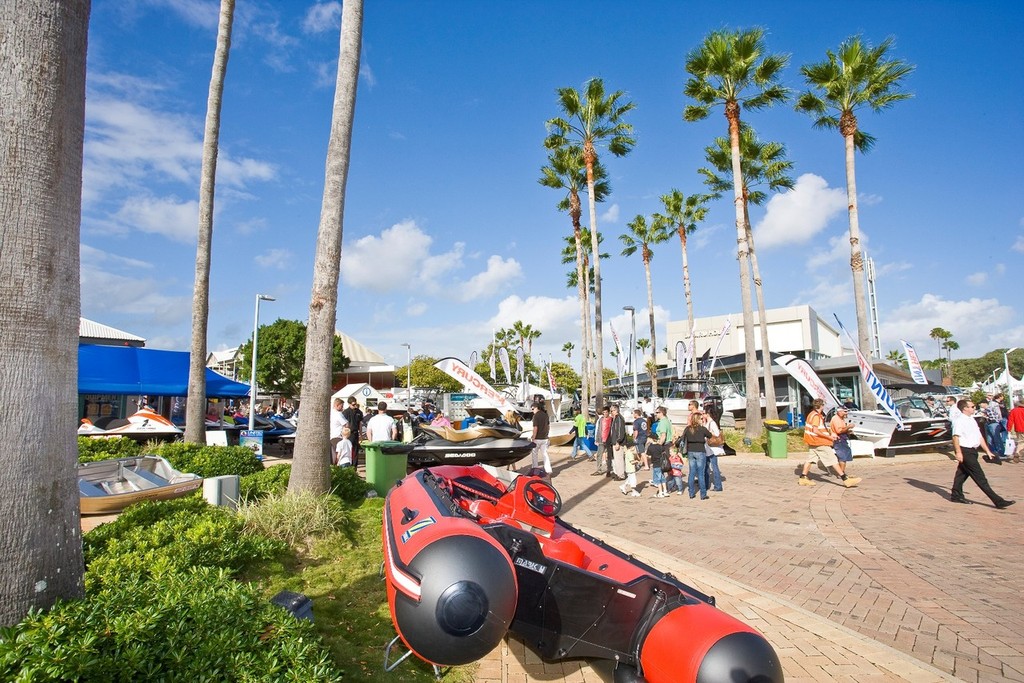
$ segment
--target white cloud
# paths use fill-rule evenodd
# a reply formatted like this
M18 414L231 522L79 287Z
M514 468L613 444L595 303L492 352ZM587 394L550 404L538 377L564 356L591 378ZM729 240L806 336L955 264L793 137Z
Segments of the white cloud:
M620 208L618 204L611 204L599 217L599 228L602 223L610 223L614 224L618 223L620 214Z
M862 193L858 195L858 206L874 206L880 204L883 200L882 196L868 193Z
M848 232L828 238L828 248L817 251L812 251L807 260L807 267L813 271L834 264L842 263L849 264L851 252ZM866 237L862 232L861 247L866 249Z
M316 3L308 9L302 23L302 30L306 33L311 34L322 33L328 31L340 30L341 14L341 4L337 2Z
M151 197L129 197L115 214L116 221L125 229L129 231L135 230L146 233L162 235L174 241L185 243L195 243L198 229L198 201L182 201L174 197L157 198Z
M905 303L881 315L880 332L883 348L895 348L899 339L909 340L923 357L930 357L926 349L933 349L932 353L937 354L938 350L928 333L935 327L941 327L952 332L960 348L954 355L962 357L978 357L993 349L1024 345L1024 327L1013 307L1000 304L997 299L972 298L965 300L948 300L939 295L926 293L917 301Z
M291 267L294 255L290 250L284 249L270 249L254 257L254 261L260 266L264 268L271 268L279 270L285 270Z
M427 303L420 301L412 301L406 308L407 315L417 317L423 315L428 309Z
M846 209L847 203L845 190L830 187L824 179L813 174L804 174L798 178L793 189L784 193L774 195L767 204L765 216L754 226L755 242L759 249L806 242L823 230L832 219Z
M879 277L896 274L910 270L914 267L912 263L905 261L901 261L899 262L892 262L879 265L876 268L876 272Z
M1024 253L1024 235L1019 235L1016 239L1011 247L1015 251Z
M982 286L988 281L988 273L981 271L968 275L965 279L966 283L973 286Z
M458 300L465 302L495 295L509 283L520 278L522 274L522 266L513 258L505 259L497 255L493 255L488 258L486 270L473 276L458 288Z
M82 264L86 264L93 267L103 264L114 267L124 266L128 268L148 270L153 268L153 264L140 260L120 256L80 243L80 260Z

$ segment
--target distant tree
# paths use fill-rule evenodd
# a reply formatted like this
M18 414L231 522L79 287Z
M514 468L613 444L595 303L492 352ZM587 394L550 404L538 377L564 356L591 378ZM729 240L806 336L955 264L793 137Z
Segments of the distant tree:
M557 386L563 394L571 394L581 387L581 376L568 364L555 361L551 366L552 372Z
M646 355L646 350L651 347L651 341L646 338L640 338L636 340L636 347L641 351L643 355Z
M756 28L742 31L719 30L707 35L702 44L687 55L686 70L690 75L683 92L697 103L686 106L683 116L686 121L700 121L708 116L712 106L723 105L729 132L742 309L745 344L746 409L745 434L747 438L758 438L762 432L757 361L753 330L753 315L748 268L748 242L743 210L742 191L743 185L740 148L741 109L756 110L785 102L789 91L778 82L789 56L768 54L764 39L764 29Z
M694 194L687 196L677 189L673 189L668 193L660 197L664 208L664 214L655 214L655 217L663 220L669 225L674 227L680 240L681 249L684 296L687 307L687 317L689 325L689 329L693 329L694 322L693 305L689 274L687 245L689 236L697 229L699 223L705 220L708 210L706 203L710 197L708 195Z
M346 0L342 5L341 32L337 76L326 162L324 190L314 258L313 280L309 310L305 364L301 387L302 416L296 436L289 487L289 493L327 493L330 482L328 463L330 398L332 385L333 345L337 315L337 295L340 267L346 182L348 173L359 69L363 14L363 0Z
M891 350L887 353L886 360L893 362L898 366L903 367L907 366L907 359L904 352L897 350Z
M647 290L647 298L652 349L656 349L656 332L652 284L650 264L653 254L652 246L667 241L669 237L667 220L662 216L655 216L649 225L643 215L638 215L627 226L631 231L623 234L618 237L623 244L622 255L627 257L639 252L643 263ZM652 377L652 391L656 391L656 380ZM652 360L657 361L656 353L652 353Z
M583 254L584 276L584 284L588 292L594 293L594 286L595 280L594 273L594 269L591 263L589 246L587 252ZM562 251L561 263L565 264L572 263L574 259L573 250L572 237L565 238L566 244ZM567 272L567 286L570 288L576 288L578 283L577 280L578 275L576 269ZM589 244L590 238L590 233L589 229L584 227L582 230L584 242ZM603 260L610 258L610 254L606 252L601 252L599 257ZM601 234L598 239L599 244L603 243L605 237Z
M222 97L230 48L235 0L221 0L216 45L209 89L202 156L196 258L192 310L191 346L188 395L191 399L186 405L185 441L198 444L206 444L205 414L206 408L206 386L205 382L209 304L209 286L216 172Z
M411 365L396 368L395 373L403 377L407 376L406 367L411 368L411 375L413 386L420 387L436 388L445 393L454 393L463 391L463 385L455 379L434 366L438 359L427 356L415 356L412 360ZM486 377L487 369L482 376Z
M566 353L567 359L571 361L572 351L576 348L572 342L566 342L562 347L562 351Z
M584 163L586 167L591 236L591 248L594 271L595 303L594 327L595 341L593 347L596 375L601 381L595 390L598 405L602 402L603 386L603 337L602 302L597 215L596 208L597 199L595 167L598 162L598 147L603 145L614 156L625 156L634 147L633 127L624 120L626 114L635 108L635 104L624 101L625 92L617 91L606 95L602 78L593 78L586 83L583 94L571 87L557 89L562 116L551 119L547 122L549 134L545 141L545 148L556 149L575 144L582 146Z
M856 110L866 107L878 113L912 96L902 90L904 80L915 68L906 62L888 58L887 54L893 43L890 37L874 49L858 35L844 40L836 52L826 51L827 59L823 62L804 65L800 70L809 88L797 100L795 109L815 117L814 127L839 131L844 138L852 272L858 332L858 346L866 358L871 356L866 298L864 293L863 254L861 250L855 164L855 152L867 153L876 139L859 128ZM862 396L871 397L866 384L862 381Z
M0 350L5 361L0 366L0 397L9 408L0 442L0 627L18 623L32 609L45 610L59 600L83 596L83 561L77 476L77 363L80 304L80 236L86 72L86 52L90 5L88 1L27 0L0 4L0 172Z
M937 342L939 350L940 368L941 366L941 360L943 356L944 344L953 337L952 333L940 327L936 327L931 330L928 336ZM948 372L948 365L944 370Z
M257 362L257 385L261 391L289 398L299 398L304 367L307 327L301 321L278 319L272 324L260 326L258 334L259 343ZM252 342L251 336L238 350L238 375L240 379L251 382ZM339 336L335 335L333 341L331 375L344 371L350 365L350 361L344 354L343 344Z

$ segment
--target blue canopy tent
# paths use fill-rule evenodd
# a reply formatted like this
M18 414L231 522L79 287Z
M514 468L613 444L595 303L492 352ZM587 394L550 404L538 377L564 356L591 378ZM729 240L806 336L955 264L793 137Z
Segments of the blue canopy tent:
M78 388L79 394L133 395L144 396L187 396L188 392L190 353L130 347L83 344L79 346L79 367ZM240 383L206 368L206 396L212 398L234 398L248 396L250 388L248 384Z

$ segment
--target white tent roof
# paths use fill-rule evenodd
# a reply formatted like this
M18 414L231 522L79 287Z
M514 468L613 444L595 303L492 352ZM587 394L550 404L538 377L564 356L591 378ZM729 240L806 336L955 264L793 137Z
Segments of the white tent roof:
M343 346L343 351L345 356L350 359L352 367L361 367L381 365L385 364L385 358L342 332L336 332L336 335L341 339Z
M341 398L346 401L350 396L355 396L361 405L366 405L368 399L372 399L375 402L385 400L385 397L368 383L353 383L344 386L333 394L330 399Z

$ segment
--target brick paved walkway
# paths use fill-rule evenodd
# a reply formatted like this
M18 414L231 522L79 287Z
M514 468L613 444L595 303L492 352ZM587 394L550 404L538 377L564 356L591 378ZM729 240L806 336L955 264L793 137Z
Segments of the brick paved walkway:
M858 488L844 489L836 479L811 471L817 486L798 487L795 476L803 454L782 461L747 455L721 458L725 491L706 501L679 496L655 500L648 484L641 499L625 498L608 478L590 476L591 463L567 461L568 448L554 448L555 482L565 503L562 514L566 520L717 597L719 606L763 632L782 657L787 681L946 680L987 681L1024 681L1024 557L1021 544L1024 513L1024 465L983 465L996 492L1022 503L1000 512L969 482L964 489L975 505L956 505L947 500L954 469L950 457L937 453L855 460L850 471L865 479ZM611 681L610 663L582 661L545 663L511 636L481 663L477 679L481 683L540 681Z

